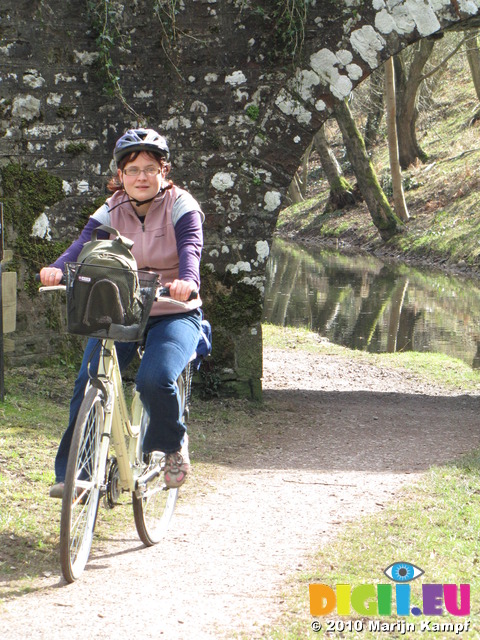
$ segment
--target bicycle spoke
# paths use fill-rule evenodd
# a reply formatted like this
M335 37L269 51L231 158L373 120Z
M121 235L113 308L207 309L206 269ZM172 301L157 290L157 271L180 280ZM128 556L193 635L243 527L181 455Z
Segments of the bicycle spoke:
M106 460L100 460L100 445L103 434L104 414L102 397L97 389L91 388L87 393L80 409L72 441L67 470L62 508L61 531L61 552L62 570L67 581L72 582L82 573L88 559L92 542L98 506L100 491L104 479Z
M178 489L170 489L165 485L163 473L163 459L157 456L155 463L160 466L159 473L151 473L156 468L145 470L144 476L148 479L144 488L139 482L139 491L133 493L132 501L136 527L140 538L146 546L151 546L159 542L165 534L173 515L178 495ZM177 380L182 413L185 415L187 399L187 390L183 374ZM141 432L145 433L146 428L147 414L143 412L142 417Z

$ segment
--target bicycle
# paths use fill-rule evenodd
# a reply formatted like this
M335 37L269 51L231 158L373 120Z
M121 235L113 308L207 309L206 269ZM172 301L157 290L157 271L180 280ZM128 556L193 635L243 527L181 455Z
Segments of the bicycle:
M122 492L131 492L135 526L141 541L147 546L153 546L161 540L173 516L179 489L166 488L164 481L162 464L164 457L160 451L144 456L141 446L149 418L143 408L138 391L134 393L130 412L125 396L114 340L106 330L99 340L100 357L97 374L91 376L78 414L70 448L63 493L60 524L60 556L62 573L67 582L72 583L82 575L90 554L100 499L104 496L108 506L114 507ZM156 273L138 271L143 301L143 315L137 331L137 339L141 339L153 301L160 297L185 308L184 303L168 298L168 290L158 285ZM177 380L182 416L187 420L195 354ZM41 287L39 291L66 290L68 303L79 264L67 264L66 283L51 287Z

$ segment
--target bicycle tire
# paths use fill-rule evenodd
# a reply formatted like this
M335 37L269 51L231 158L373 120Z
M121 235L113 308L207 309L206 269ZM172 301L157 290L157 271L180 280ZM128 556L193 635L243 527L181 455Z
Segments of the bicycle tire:
M67 582L72 583L81 576L88 560L92 544L99 502L101 486L104 482L107 457L100 461L100 447L104 423L104 402L102 393L92 386L87 392L82 402L76 422L69 453L62 504L60 531L60 554L62 573Z
M146 491L140 496L132 492L132 503L136 528L141 541L148 547L157 544L165 535L173 515L178 496L178 488L170 489L165 486L163 473L160 468L158 475L147 484ZM182 415L185 415L187 408L187 387L185 379L186 371L177 379ZM146 412L142 411L142 433L144 433L145 422L148 418Z

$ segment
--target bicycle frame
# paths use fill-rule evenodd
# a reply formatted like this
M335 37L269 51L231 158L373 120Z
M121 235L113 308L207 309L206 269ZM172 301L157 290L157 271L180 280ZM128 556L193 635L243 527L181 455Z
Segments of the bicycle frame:
M107 457L110 444L112 444L116 454L119 476L119 486L121 490L135 491L135 485L134 468L140 469L141 448L140 437L140 419L142 408L138 392L135 393L132 405L132 421L127 407L123 390L122 379L113 338L100 341L100 355L97 375L91 379L90 385L101 387L106 399L104 431L102 438L100 456Z

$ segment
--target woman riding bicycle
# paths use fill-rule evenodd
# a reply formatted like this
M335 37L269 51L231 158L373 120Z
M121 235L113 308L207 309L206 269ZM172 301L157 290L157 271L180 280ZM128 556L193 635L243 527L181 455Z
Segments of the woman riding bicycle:
M144 454L159 450L166 454L164 471L166 487L181 487L189 471L188 438L179 407L176 380L187 364L198 343L202 318L200 297L188 302L193 291L200 288L199 266L203 242L202 224L204 216L197 201L187 192L166 179L170 169L168 144L164 138L152 129L129 130L117 140L113 154L118 170L108 183L108 188L113 194L89 219L81 234L52 265L41 270L40 279L44 286L57 285L61 280L65 263L75 262L85 243L91 240L92 231L101 225L111 226L135 243L132 249L138 268L157 272L163 284L170 287L170 297L188 304L187 310L177 314L168 303L159 301L154 303L145 332L145 348L136 378L136 385L150 420L143 442ZM50 492L50 497L61 498L71 440L77 416L89 377L88 372L96 372L99 357L98 340L91 337L87 343L71 401L69 423L60 443L55 462L56 481ZM120 368L124 370L136 354L139 343L118 342L116 346ZM97 238L108 238L108 233L98 230Z

